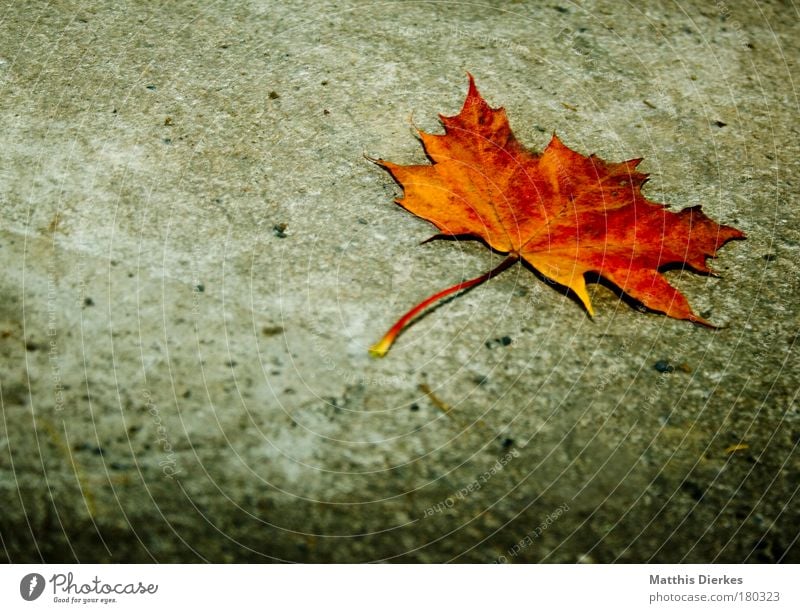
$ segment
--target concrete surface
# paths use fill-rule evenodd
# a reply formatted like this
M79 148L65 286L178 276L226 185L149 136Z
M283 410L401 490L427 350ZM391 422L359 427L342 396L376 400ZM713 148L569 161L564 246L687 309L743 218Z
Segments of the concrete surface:
M0 550L5 561L204 561L799 562L798 262L800 237L797 65L800 35L797 7L790 2L327 3L312 12L305 3L256 0L244 3L112 2L5 3L0 10L0 283L2 428L0 432ZM713 219L744 229L749 240L726 245L715 263L719 278L669 272L696 310L722 327L715 332L632 308L604 286L592 285L596 319L520 265L442 306L410 328L384 360L371 359L366 351L405 310L435 291L488 270L497 259L478 243L438 241L420 246L433 227L392 205L400 190L386 173L365 161L363 153L407 164L425 160L409 122L436 132L438 113L456 113L466 92L468 70L492 105L505 105L519 140L539 150L555 129L568 146L612 160L644 156L648 197L678 208L700 204Z

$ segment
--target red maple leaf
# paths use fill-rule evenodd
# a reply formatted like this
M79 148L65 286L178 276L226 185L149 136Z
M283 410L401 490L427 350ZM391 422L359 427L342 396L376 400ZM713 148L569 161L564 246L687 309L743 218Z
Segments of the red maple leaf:
M594 155L584 156L564 145L555 134L541 155L527 149L513 136L504 108L491 108L478 92L473 79L469 74L469 92L458 116L440 116L446 134L438 135L419 132L426 153L433 164L403 166L380 159L372 161L389 171L405 192L396 202L412 213L433 223L444 236L478 239L497 252L509 255L500 265L488 273L439 292L408 311L370 351L373 355L384 356L398 334L426 307L450 294L476 286L522 259L549 279L571 290L591 315L595 315L585 286L587 272L607 279L650 310L712 327L710 323L693 313L685 297L667 282L662 273L665 267L684 266L698 273L712 274L705 261L729 240L745 238L742 231L715 223L696 206L673 213L663 205L646 200L640 189L649 176L636 170L641 158L611 164Z

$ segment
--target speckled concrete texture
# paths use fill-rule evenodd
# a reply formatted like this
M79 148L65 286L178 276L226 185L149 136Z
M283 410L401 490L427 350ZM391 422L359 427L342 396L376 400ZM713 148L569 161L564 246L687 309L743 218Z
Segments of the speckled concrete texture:
M253 1L241 3L64 2L0 7L0 402L0 559L15 562L283 561L554 562L800 562L798 357L797 348L800 241L798 102L799 13L792 2L321 3ZM505 106L517 137L531 149L542 149L554 130L569 147L614 161L643 156L647 196L677 209L700 204L714 220L744 229L749 240L727 244L713 263L719 277L667 272L697 311L721 327L716 331L638 311L603 284L590 285L596 318L520 265L436 309L404 333L386 359L371 359L366 351L404 311L432 293L486 271L500 260L477 242L425 241L435 229L392 204L401 191L365 154L407 164L426 161L412 126L438 132L438 114L459 111L470 71L490 104Z

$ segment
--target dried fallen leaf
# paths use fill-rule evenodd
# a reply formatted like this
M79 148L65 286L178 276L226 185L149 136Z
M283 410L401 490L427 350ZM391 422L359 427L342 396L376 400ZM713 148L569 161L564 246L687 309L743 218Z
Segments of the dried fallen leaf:
M488 273L439 292L407 312L370 351L374 356L384 356L399 333L423 310L441 298L484 282L522 259L546 277L570 290L580 299L590 315L594 314L586 288L586 273L602 276L650 310L712 327L710 323L693 313L685 297L668 283L661 273L666 266L683 265L698 273L713 274L705 262L728 240L744 238L742 231L713 222L696 206L674 213L661 204L648 201L640 192L648 176L636 170L641 158L611 164L594 155L586 157L565 146L555 134L541 155L528 150L513 137L504 108L491 108L478 92L473 79L469 74L469 92L458 116L439 116L446 131L442 136L419 132L425 151L434 164L404 166L380 159L372 161L389 171L405 192L396 202L412 213L433 223L444 236L482 240L491 250L509 255L500 265Z
M743 443L737 443L739 444L734 444L727 447L724 451L724 455L730 455L737 452L749 450L749 444Z

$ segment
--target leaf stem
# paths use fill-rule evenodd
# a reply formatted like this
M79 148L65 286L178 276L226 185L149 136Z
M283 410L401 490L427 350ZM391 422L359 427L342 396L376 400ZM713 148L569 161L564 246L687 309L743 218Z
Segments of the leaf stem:
M486 281L499 274L518 261L518 255L510 255L496 267L483 275L470 280L464 281L431 296L414 307L399 319L378 342L369 349L369 353L374 357L384 357L396 339L409 323L430 305L447 296L463 290L467 290Z

